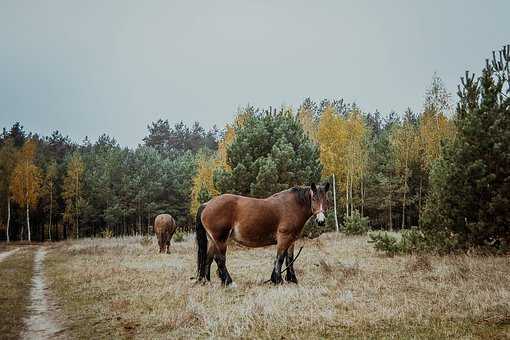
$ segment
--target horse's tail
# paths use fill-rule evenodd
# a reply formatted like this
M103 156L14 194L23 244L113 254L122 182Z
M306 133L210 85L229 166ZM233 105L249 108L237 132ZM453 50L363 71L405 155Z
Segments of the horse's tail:
M206 272L207 253L208 243L207 234L202 222L201 215L207 204L202 204L198 209L196 217L196 232L197 254L197 270L198 280L204 279Z

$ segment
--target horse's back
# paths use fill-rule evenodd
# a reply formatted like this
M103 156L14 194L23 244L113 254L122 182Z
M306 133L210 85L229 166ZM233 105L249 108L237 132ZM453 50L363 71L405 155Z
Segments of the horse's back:
M166 232L172 232L175 230L176 226L175 221L171 215L167 214L160 214L155 218L154 229L154 230L156 234L162 234Z
M203 224L209 232L217 239L225 239L230 236L237 241L248 246L261 246L271 244L275 241L274 237L278 224L278 210L270 200L253 198L230 194L225 194L216 197L208 202L201 216Z

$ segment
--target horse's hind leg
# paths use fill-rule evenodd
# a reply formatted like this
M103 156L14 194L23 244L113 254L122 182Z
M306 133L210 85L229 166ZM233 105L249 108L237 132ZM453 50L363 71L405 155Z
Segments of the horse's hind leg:
M158 234L158 241L159 249L159 253L163 253L165 248L163 237L160 237Z
M222 282L222 285L228 286L232 283L232 279L230 276L226 267L226 249L227 247L226 242L218 242L217 245L219 249L218 250L214 255L214 260L216 261L218 268L218 274Z
M214 259L214 252L215 248L212 243L213 242L209 242L209 246L207 251L207 255L205 271L205 277L207 281L210 281L210 273L211 265Z
M294 244L293 244L288 248L286 256L286 266L288 266L288 268L286 274L286 281L289 282L297 283L297 279L295 273L292 262L294 258Z

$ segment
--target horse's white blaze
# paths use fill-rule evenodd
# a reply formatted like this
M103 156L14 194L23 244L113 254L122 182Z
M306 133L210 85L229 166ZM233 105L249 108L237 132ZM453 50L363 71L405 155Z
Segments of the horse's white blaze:
M317 217L316 218L318 222L324 222L325 220L325 216L323 212L321 211L317 214Z

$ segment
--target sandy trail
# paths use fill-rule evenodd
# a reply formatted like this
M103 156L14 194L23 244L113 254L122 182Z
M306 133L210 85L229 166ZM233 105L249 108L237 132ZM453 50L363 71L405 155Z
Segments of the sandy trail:
M19 250L19 248L15 248L15 249L8 251L0 253L0 262L1 262L6 258L13 254L14 253Z
M43 261L47 251L43 248L39 248L36 253L34 259L34 274L32 278L32 285L30 298L29 315L25 320L25 331L23 332L22 339L48 339L63 338L62 329L56 322L56 312L57 308L52 302L48 295L43 272Z

